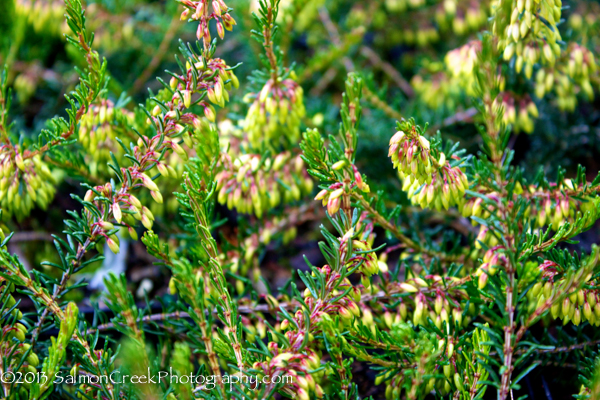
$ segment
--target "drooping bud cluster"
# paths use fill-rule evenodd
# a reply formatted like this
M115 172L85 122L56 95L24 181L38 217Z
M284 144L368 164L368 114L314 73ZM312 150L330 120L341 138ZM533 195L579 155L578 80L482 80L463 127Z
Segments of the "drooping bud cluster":
M39 155L24 160L18 148L6 144L0 146L0 208L5 211L8 215L13 214L20 220L27 216L36 204L44 210L53 198L55 193L55 179L46 164Z
M252 101L243 124L244 128L248 135L249 142L258 149L266 140L276 147L283 140L287 143L295 143L299 140L301 119L306 114L303 99L303 88L295 82L295 75L293 70L289 78L275 83L271 77L258 94L251 94L246 97L246 101Z
M196 60L192 66L189 62L185 65L187 70L186 76L172 77L170 82L170 86L175 92L173 93L172 100L175 105L181 103L188 109L192 104L192 93L206 89L207 93L206 97L209 101L204 100L196 103L203 108L205 117L211 122L214 122L216 118L216 113L212 104L224 107L225 103L229 101L229 92L232 87L239 88L239 81L235 74L225 62L225 61L219 58L212 58L205 64L203 60ZM173 119L176 115L175 111L167 113L166 117ZM162 112L159 106L152 111L155 116ZM195 82L196 87L193 86Z
M442 40L446 34L452 33L461 36L480 30L482 26L486 26L490 10L489 1L475 1L463 2L455 0L447 0L431 3L424 0L386 0L385 5L386 10L385 17L381 16L382 21L376 25L394 26L399 28L384 31L386 36L381 39L392 45L401 44L427 46ZM357 17L352 22L357 20L355 26L367 19L364 10L359 11L355 9L353 15L360 14L363 18Z
M414 204L419 204L422 208L431 207L440 210L442 207L446 209L461 202L465 191L469 186L468 179L459 167L451 167L443 152L438 160L432 160L429 141L418 133L414 126L404 131L399 131L391 138L390 143L389 153L395 168L398 168L400 176L403 180L403 189Z
M486 287L489 276L493 276L497 273L498 269L504 267L507 262L506 256L501 252L502 246L496 246L489 249L484 255L482 264L480 265L475 274L476 277L478 277L478 286L480 290L484 289Z
M585 94L586 98L590 100L594 98L593 82L598 82L598 70L593 53L588 49L576 43L570 43L564 56L559 59L554 67L541 68L537 73L535 78L536 82L535 91L537 97L543 98L545 94L553 90L556 92L556 104L562 110L574 112L577 102L577 95L581 93Z
M429 282L424 279L419 277L409 279L398 284L394 291L398 293L407 293L412 294L412 298L414 302L414 306L412 310L409 309L409 303L410 297L404 297L402 302L398 307L396 315L390 315L389 322L386 320L386 325L390 324L394 321L411 321L414 326L421 325L429 325L428 319L431 319L438 329L442 329L444 323L451 325L457 324L459 327L468 325L475 313L475 308L471 303L464 318L463 315L463 308L460 301L461 297L467 298L467 293L459 289L452 293L445 288L451 281L445 281L440 275L429 275L425 277L433 282Z
M596 196L581 195L583 184L576 188L571 179L564 179L560 185L551 184L549 189L545 190L533 185L523 188L519 182L515 187L514 194L530 199L525 213L526 217L531 218L536 227L541 228L552 223L552 229L557 230L566 222L572 222L576 219L577 213L596 212L596 207L600 199ZM462 215L466 218L474 216L486 219L490 216L490 212L483 207L483 200L479 197L473 197L462 204L460 208ZM476 247L481 248L480 242L484 243L490 247L497 245L497 240L485 226L481 226L476 241ZM500 203L500 195L495 192L484 193L488 199L496 203ZM473 219L473 224L477 223Z
M293 321L286 319L281 323L281 329L287 339L287 343L281 346L275 342L270 342L267 346L272 355L267 360L253 364L253 368L267 376L272 376L289 374L297 377L293 383L287 384L282 390L287 393L294 393L297 399L307 400L313 397L319 398L323 397L323 391L318 382L324 376L325 370L307 375L306 371L312 371L321 367L320 356L317 350L304 345L307 338L309 343L313 343L315 328L322 323L331 323L336 319L345 326L351 325L353 320L362 314L355 301L360 301L360 293L354 289L347 278L340 283L341 277L340 273L332 270L330 266L324 265L319 272L323 273L325 298L315 299L309 289L305 293L304 300L307 310L297 310L293 315ZM351 288L348 296L339 297L346 288Z
M45 1L27 0L15 0L15 10L18 15L18 18L22 18L30 23L36 32L41 32L58 36L64 33L68 33L69 29L64 19L64 1L60 0L49 0Z
M425 0L386 0L385 3L386 8L391 12L400 13L404 12L409 9L417 8L425 4Z
M469 337L461 348L461 353L462 357L456 357L441 368L446 379L443 385L443 391L448 392L450 389L455 391L455 398L458 397L457 392L463 395L459 398L470 398L475 393L482 393L478 391L483 386L485 391L485 386L482 382L486 380L488 372L482 362L489 353L491 347L488 343L490 338L486 330L481 328L474 329L472 337ZM485 323L485 328L489 328L489 323Z
M578 289L572 288L562 301L555 302L550 309L550 314L554 319L558 318L562 319L564 325L570 321L577 326L582 322L588 321L590 325L600 326L600 289ZM532 312L541 307L546 301L554 296L553 291L556 286L561 287L565 282L564 278L555 281L557 263L547 260L539 266L545 282L537 282L526 295L529 301L529 311ZM582 278L587 282L591 277L591 275ZM588 286L594 286L594 282L588 282Z
M137 240L138 236L135 229L136 221L141 221L145 228L151 230L154 220L154 214L136 198L133 194L114 192L110 183L102 186L97 186L93 189L98 192L103 197L111 200L110 203L96 199L97 195L94 191L88 190L85 196L84 200L92 203L101 211L108 210L109 219L98 219L92 223L91 228L95 237L103 237L111 251L118 254L120 247L120 242L118 237L115 233L115 226L111 221L112 219L127 229L129 235L133 240ZM85 212L88 217L92 219L91 213L86 208ZM146 176L141 176L142 182L150 179Z
M411 78L410 84L421 101L431 108L436 109L440 107L445 106L451 109L455 109L457 105L457 100L461 94L460 85L453 84L449 75L443 70L444 66L442 62L432 62L422 71Z
M493 33L499 38L498 49L504 52L504 59L509 60L516 54L515 70L520 73L524 66L526 76L531 78L534 64L539 62L543 64L552 66L560 55L561 49L557 42L561 40L557 25L561 17L562 0L497 0L492 7L494 16Z
M474 40L462 46L447 53L445 57L445 61L446 67L455 81L463 87L469 96L475 96L474 90L475 76L473 72L477 62L477 54L481 49L481 40Z
M442 31L447 31L451 29L456 35L463 35L469 32L478 30L487 23L489 11L489 5L484 2L463 2L456 0L443 0L437 7L435 18L438 25Z
M221 161L221 170L216 177L219 203L227 205L229 209L235 208L241 213L253 213L260 217L268 210L280 204L300 200L302 196L313 191L313 182L305 170L303 161L299 155L294 155L287 151L279 154L272 158L261 159L261 155L253 154L243 154L237 157L232 161L230 155L225 155Z
M568 196L556 191L555 193L551 193L544 199L540 200L540 204L536 214L536 223L538 227L542 227L551 222L555 229L561 226L567 218L573 218L576 210L576 205L574 200L570 200Z
M359 266L358 272L362 274L364 278L368 278L373 275L378 274L380 270L377 255L376 253L372 251L371 244L369 241L361 240L353 240L352 243L353 251L366 252L369 252L358 254L349 259L346 268L351 269L358 264ZM342 251L347 247L345 242L340 246L340 251ZM369 282L369 279L363 279L363 286ZM372 235L371 240L374 238Z
M308 400L312 398L319 399L323 397L323 389L317 382L321 380L325 374L325 369L315 373L308 371L312 371L321 367L320 356L314 351L309 349L307 354L287 352L283 349L279 349L278 343L270 342L268 346L272 356L268 361L255 363L252 368L258 373L259 377L288 376L292 377L291 382L282 388L283 392L299 400Z
M492 105L494 112L498 111L500 107L503 107L503 122L506 124L511 124L515 132L521 132L532 133L534 129L534 121L539 115L537 107L530 97L527 94L518 99L514 94L507 92L503 92L496 97Z
M315 200L321 200L323 206L327 206L327 211L331 217L336 214L341 208L343 199L342 196L346 192L345 187L351 190L355 188L365 193L369 193L370 189L368 184L364 182L362 176L354 164L352 166L354 181L348 185L345 185L339 182L334 183L327 188L322 190L316 195ZM333 169L343 168L346 164L346 161L341 161L332 165Z
M197 1L189 0L181 0L180 3L187 8L181 13L181 20L185 20L198 21L199 23L196 34L198 40L203 40L205 48L209 48L211 41L211 36L210 32L209 21L214 19L216 23L217 32L220 38L224 38L225 29L231 31L236 22L229 12L230 10L223 0L201 0Z
M122 149L115 140L116 137L123 136L123 131L133 123L134 117L133 113L125 109L115 109L114 103L109 100L101 100L99 104L95 104L90 107L88 111L81 119L79 131L79 141L86 150L92 159L88 163L90 172L93 176L97 176L99 172L107 173L107 167L106 163L111 160L110 151L119 156L122 152Z

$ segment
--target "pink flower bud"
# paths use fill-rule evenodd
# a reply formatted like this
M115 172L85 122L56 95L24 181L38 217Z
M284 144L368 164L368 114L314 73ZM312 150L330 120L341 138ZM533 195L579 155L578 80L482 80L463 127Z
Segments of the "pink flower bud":
M119 205L118 202L116 202L112 205L112 209L113 215L115 219L118 223L121 223L122 217L122 213Z
M327 210L330 216L332 216L336 214L339 210L341 206L341 201L339 197L334 198L330 198L327 204Z

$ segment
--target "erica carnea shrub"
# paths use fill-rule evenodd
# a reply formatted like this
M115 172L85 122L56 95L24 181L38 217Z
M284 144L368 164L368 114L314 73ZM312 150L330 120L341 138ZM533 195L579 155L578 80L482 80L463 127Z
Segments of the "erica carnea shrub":
M362 2L343 0L169 0L164 2L60 1L4 0L0 6L0 59L5 66L0 78L0 396L9 399L364 399L485 399L544 398L552 381L554 398L600 399L600 289L598 145L598 103L593 100L600 84L595 55L600 46L600 8L595 2L548 0L500 0L461 2L454 0L393 0Z

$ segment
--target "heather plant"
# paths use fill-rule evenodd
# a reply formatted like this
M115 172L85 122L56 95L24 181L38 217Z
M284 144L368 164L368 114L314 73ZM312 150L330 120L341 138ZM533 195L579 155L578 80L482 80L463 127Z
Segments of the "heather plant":
M600 84L596 62L599 8L595 3L536 0L499 0L478 2L393 0L366 2L307 0L170 0L166 2L50 1L9 0L0 5L0 59L3 65L0 82L0 398L15 399L339 399L485 399L542 398L549 390L579 399L600 399L600 314L598 224L600 213L597 132L598 104L593 101Z

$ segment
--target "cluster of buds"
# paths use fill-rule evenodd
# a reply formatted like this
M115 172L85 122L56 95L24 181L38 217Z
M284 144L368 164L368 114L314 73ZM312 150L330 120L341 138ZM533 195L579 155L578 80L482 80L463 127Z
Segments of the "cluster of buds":
M372 233L367 240L360 240L356 239L352 241L352 246L353 256L347 260L345 267L347 270L351 270L358 266L357 272L361 275L361 282L365 290L371 290L371 284L370 277L377 274L381 271L387 271L387 264L379 262L377 255L372 249L372 243L375 237ZM357 302L360 301L360 292L353 287L350 292ZM340 248L340 252L348 252L348 242L342 242ZM349 280L340 284L340 287L351 287Z
M224 60L217 58L213 58L206 62L199 60L192 65L187 61L186 68L187 72L185 76L172 77L170 81L170 86L174 91L172 98L172 102L176 105L182 103L186 109L192 105L192 93L206 88L207 94L206 98L210 101L201 101L196 104L202 107L206 118L211 122L214 122L216 118L216 113L212 104L218 105L223 108L229 100L229 91L233 88L239 88L239 81L235 74L227 65ZM173 111L167 113L166 118L174 119L177 114ZM155 117L161 113L161 109L157 106L152 112ZM195 79L194 75L197 71L199 78ZM195 81L197 87L192 87Z
M502 250L502 246L495 246L486 251L483 258L482 263L476 271L475 276L478 277L478 286L481 291L486 287L489 276L494 276L498 271L498 269L506 265L507 261L506 256L501 252L497 250Z
M451 297L449 292L444 289L444 281L442 277L438 275L431 275L426 277L433 280L432 284L419 277L409 279L399 284L396 291L403 293L407 293L414 294L414 309L411 320L414 326L428 324L428 317L432 320L438 329L441 329L444 322L449 324L451 319L460 326L465 326L471 321L469 316L463 318L463 311L460 307L460 301L456 298ZM403 303L401 303L393 320L394 322L405 321L409 318L407 306ZM475 310L471 303L468 313L473 316ZM467 294L458 290L456 295L463 296ZM392 324L392 318L385 325Z
M523 131L529 134L533 132L534 128L534 121L539 115L537 107L528 94L517 100L512 93L506 92L501 92L494 100L492 105L494 112L498 111L500 107L503 107L503 121L506 125L511 124L515 132Z
M553 65L562 52L557 42L562 39L556 25L560 21L561 15L562 0L543 1L539 0L496 0L493 9L495 16L493 26L494 34L499 37L498 48L504 52L504 58L509 61L515 54L517 58L515 66L518 73L525 66L526 73L530 78L535 62L541 62L547 65Z
M576 210L575 201L571 200L567 195L556 190L555 192L548 194L545 199L540 200L540 204L536 214L536 225L540 228L551 222L553 226L556 229L562 225L567 218L573 218Z
M177 191L181 184L181 180L185 169L185 164L182 156L175 152L172 152L161 159L152 170L151 176L158 174L167 179L161 179L157 184L161 192L172 193ZM175 213L179 205L175 196L171 196L165 198L163 204L156 201L150 202L148 206L155 215L161 217L168 213ZM140 198L143 204L148 204L147 193L141 193ZM185 133L184 138L184 144L190 135ZM154 197L150 191L150 196Z
M16 91L17 97L20 103L23 104L27 103L35 93L39 84L41 83L44 78L45 72L38 63L33 63L27 67L17 75L14 81L14 90Z
M441 30L446 31L451 28L454 33L458 35L463 35L469 32L478 30L487 23L489 11L489 6L483 2L474 1L466 2L460 2L456 0L445 0L438 5L436 12L436 21Z
M146 121L147 125L154 125L157 133L151 137L140 137L129 156L137 160L129 168L121 168L120 173L129 177L122 181L121 187L117 190L110 184L95 187L86 194L85 200L94 204L100 213L96 214L86 208L84 214L89 224L91 241L98 243L98 239L105 238L108 246L115 253L119 251L119 241L113 230L112 218L117 223L127 228L131 237L136 241L137 235L133 225L137 219L148 229L152 228L154 217L153 213L129 192L143 186L149 189L152 198L159 204L163 204L163 198L159 187L146 173L155 166L162 175L177 177L176 171L164 163L165 156L172 151L185 161L189 156L179 141L182 134L184 143L193 144L185 129L192 127L199 130L202 126L202 120L193 113L185 112L192 104L192 94L207 92L210 101L222 105L228 100L227 85L238 81L223 60L218 58L207 59L196 55L191 55L184 75L174 76L170 83L172 94L167 95L168 100L153 110ZM210 105L203 102L196 102L203 107L207 119L214 120L214 111Z
M579 191L582 187L577 188L571 179L565 179L560 185L552 184L548 190L542 190L536 186L532 185L523 189L520 184L516 184L515 194L528 198L530 202L524 216L531 219L539 229L552 223L552 229L556 230L566 222L574 220L577 212L594 212L599 201L597 197L582 195ZM483 207L483 200L478 197L473 197L460 205L460 211L465 218L474 216L486 219L490 216L490 212ZM481 248L479 242L485 243L491 247L496 246L496 238L488 231L487 227L482 226L477 237L476 247ZM495 192L484 193L488 199L499 204L500 196ZM577 201L575 197L583 199ZM477 224L473 219L473 225Z
M477 40L474 40L462 46L447 53L445 57L445 64L453 79L465 89L466 93L470 96L475 96L474 89L475 77L473 72L476 67L478 55L477 55L481 48L481 41Z
M583 37L584 41L598 36L599 31L597 22L600 14L600 4L593 2L580 2L570 9L570 16L568 20L568 26Z
M265 140L270 141L276 146L283 138L288 143L295 143L299 140L301 119L305 116L305 109L303 99L303 88L294 81L295 75L293 71L288 79L275 81L270 78L258 94L250 94L245 97L247 102L252 101L243 124L244 128L248 135L249 142L258 149Z
M334 215L340 210L344 198L343 195L348 193L355 188L367 193L370 191L369 185L365 183L360 173L354 164L352 166L354 181L347 185L337 182L322 190L316 195L315 200L322 202L322 205L327 207L327 211L330 216ZM346 161L342 160L332 165L332 169L341 169L347 165Z
M266 361L254 363L253 369L257 371L260 376L272 377L273 376L292 376L291 383L286 384L281 390L288 395L299 400L308 400L312 398L322 399L324 394L322 387L317 382L321 380L325 374L325 370L315 372L311 372L321 367L321 357L314 351L309 349L306 353L296 353L279 348L278 344L274 342L269 342L268 348L272 356Z
M343 326L350 325L362 313L355 302L360 301L360 292L354 289L347 278L340 282L341 277L340 273L332 270L330 266L326 265L321 268L325 284L324 291L327 295L321 299L315 299L309 289L305 291L304 300L307 310L297 310L293 316L293 323L286 319L281 324L281 328L289 344L282 348L275 342L269 343L268 347L273 356L267 361L254 364L254 368L269 376L289 374L297 377L294 382L285 386L282 390L287 393L294 393L298 399L309 399L311 392L315 398L321 398L323 394L322 388L316 381L321 379L326 371L322 370L317 373L306 373L321 368L320 357L315 350L303 348L308 335L309 344L313 339L315 332L308 329L318 327L325 321L332 322L336 317ZM346 290L350 288L349 296L340 297L341 292ZM306 321L306 315L310 320Z
M124 109L115 109L114 103L109 100L102 100L98 103L91 106L86 114L81 118L79 132L79 141L86 150L88 155L92 158L88 163L90 172L93 176L97 176L99 171L107 172L106 163L111 160L110 151L117 155L122 154L122 149L114 139L124 130L133 123L134 117L133 113Z
M424 208L430 206L439 210L443 207L446 209L461 202L465 192L469 187L468 179L459 167L451 167L444 153L440 153L439 161L432 158L429 141L418 133L415 126L410 127L404 124L404 130L400 130L391 138L390 143L389 153L395 168L398 168L400 176L403 180L403 189L414 204L418 204Z
M600 304L599 291L596 289L581 289L579 290L573 290L562 302L558 302L551 307L550 311L551 315L554 319L558 318L562 319L564 325L570 321L577 326L582 322L587 321L589 324L597 327L600 326ZM548 282L542 286L539 282L532 288L531 301L538 307L543 304L548 297L552 295L551 292L552 284ZM546 284L551 288L549 294Z
M55 179L47 166L38 154L31 158L24 159L18 148L5 144L0 146L0 208L10 214L14 214L19 220L27 216L33 208L35 203L44 210L53 198L55 193Z
M399 173L400 177L403 181L403 189L413 204L418 205L423 208L431 207L439 211L443 208L447 210L450 206L460 205L463 199L465 191L469 188L469 184L465 174L457 167L452 168L446 165L439 170L439 172L434 174L431 183L423 183L408 174L408 176L401 172Z
M462 312L457 308L452 308L446 296L444 296L439 290L432 306L425 295L420 292L415 295L415 306L412 321L414 326L421 325L427 326L429 317L434 323L438 329L442 329L443 323L450 324L450 316L452 316L456 322L460 324L462 321ZM410 285L408 282L406 285Z
M130 237L134 240L139 239L135 229L136 221L141 221L145 228L149 230L153 227L154 217L153 213L136 198L133 194L117 192L114 192L112 186L108 184L94 187L94 190L104 197L111 200L110 205L102 201L96 200L96 193L92 190L88 190L85 196L84 200L92 203L105 215L104 209L107 209L109 217L111 214L115 221L126 228ZM94 221L91 226L93 239L103 237L111 251L118 254L120 247L119 239L115 232L115 226L108 218ZM150 190L157 189L156 184L146 175L142 173L139 177ZM91 214L86 208L86 213L91 220ZM157 192L159 196L161 192Z
M385 5L388 10L393 13L402 13L409 9L419 8L425 4L425 0L386 0Z
M430 159L430 144L428 140L417 132L416 125L411 127L404 123L403 129L396 132L389 141L389 151L388 155L392 160L394 168L397 168L402 174L412 176L415 181L421 183L431 183L433 180L434 167ZM443 161L440 165L445 165L445 155Z
M581 92L589 99L593 99L594 93L592 83L598 75L598 70L593 53L586 48L575 43L571 43L565 53L565 57L562 57L557 63L554 68L543 68L538 71L536 75L536 82L535 91L537 96L541 98L547 93L554 89L557 96L556 103L561 110L574 111L577 103L577 94Z
M458 104L458 100L461 94L462 83L453 81L449 75L442 71L443 67L443 63L431 63L428 68L433 72L431 75L423 74L415 74L411 80L411 85L421 101L422 101L433 110L444 106L450 109L455 109Z
M181 15L180 19L185 20L198 21L199 23L196 34L198 40L203 40L205 48L209 48L211 41L211 36L209 26L209 21L214 19L216 23L217 32L220 38L224 39L225 29L231 31L236 22L229 12L230 10L223 0L211 0L209 5L209 0L200 0L196 1L190 0L178 0L185 8Z
M408 45L426 46L429 44L437 42L440 38L440 34L433 24L429 23L426 23L421 25L408 27L401 31L401 42Z
M268 210L280 204L300 200L302 196L313 191L313 181L305 170L303 161L299 155L294 155L287 151L278 154L273 158L263 158L258 154L242 154L232 161L230 155L225 155L221 161L221 170L216 176L219 203L226 204L229 209L235 208L241 213L253 213L260 218Z
M58 36L70 31L64 19L64 1L60 0L49 0L45 1L27 0L16 0L15 5L15 10L19 18L28 21L33 27L36 32L40 32L46 34L50 34Z

